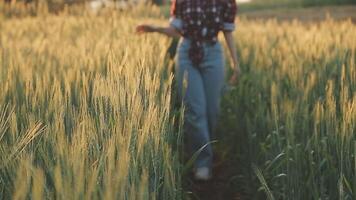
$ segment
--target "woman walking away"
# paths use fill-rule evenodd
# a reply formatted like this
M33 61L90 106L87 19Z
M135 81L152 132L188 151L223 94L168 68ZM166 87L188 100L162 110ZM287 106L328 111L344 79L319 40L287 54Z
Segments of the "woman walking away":
M218 40L218 33L222 30L232 59L232 68L233 72L229 82L235 84L240 73L240 69L238 64L237 55L232 32L236 29L234 22L237 9L235 0L172 0L170 24L168 27L158 27L150 25L139 25L135 30L139 33L158 32L173 37L181 37L177 49L176 74L178 93L186 108L184 129L192 152L196 152L202 149L194 164L194 179L201 181L206 181L210 179L212 175L212 160L213 156L211 144L209 144L211 135L215 129L216 124L219 111L220 98L224 81L224 58L221 44ZM183 84L185 79L188 84Z

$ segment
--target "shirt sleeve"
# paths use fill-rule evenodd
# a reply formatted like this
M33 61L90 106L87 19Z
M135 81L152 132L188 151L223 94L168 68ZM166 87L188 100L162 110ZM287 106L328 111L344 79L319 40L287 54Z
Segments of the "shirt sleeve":
M182 29L183 24L182 21L182 14L181 9L182 11L180 0L172 0L172 2L170 12L170 17L169 21L170 25L171 26L179 30L180 32Z
M224 5L223 23L223 30L226 31L234 31L235 29L235 17L237 13L237 6L235 0L226 0L225 4Z

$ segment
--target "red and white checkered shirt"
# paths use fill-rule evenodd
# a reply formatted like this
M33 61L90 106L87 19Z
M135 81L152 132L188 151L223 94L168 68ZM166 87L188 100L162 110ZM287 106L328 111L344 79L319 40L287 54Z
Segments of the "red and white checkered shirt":
M183 36L192 40L189 56L193 63L197 65L202 61L203 57L202 42L206 41L214 43L217 41L217 36L219 31L233 31L235 28L234 20L237 12L237 8L235 0L172 0L171 11L170 25L176 28Z

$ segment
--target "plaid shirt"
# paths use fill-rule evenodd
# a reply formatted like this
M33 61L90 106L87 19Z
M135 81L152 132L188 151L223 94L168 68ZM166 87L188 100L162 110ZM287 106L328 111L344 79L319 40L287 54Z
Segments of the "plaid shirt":
M235 0L172 0L171 12L170 25L176 28L180 32L182 36L192 40L191 47L189 51L189 56L193 63L198 66L204 56L202 46L203 41L207 41L213 43L217 42L217 35L220 30L227 31L233 31L235 27L234 21L237 10L237 8Z

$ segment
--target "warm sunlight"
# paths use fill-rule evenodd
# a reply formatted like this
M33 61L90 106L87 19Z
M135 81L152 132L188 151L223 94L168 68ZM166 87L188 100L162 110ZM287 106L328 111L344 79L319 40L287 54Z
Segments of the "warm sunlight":
M0 200L248 200L285 200L333 199L347 200L356 199L355 160L356 156L356 0L93 0L0 0Z

